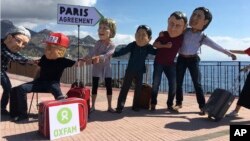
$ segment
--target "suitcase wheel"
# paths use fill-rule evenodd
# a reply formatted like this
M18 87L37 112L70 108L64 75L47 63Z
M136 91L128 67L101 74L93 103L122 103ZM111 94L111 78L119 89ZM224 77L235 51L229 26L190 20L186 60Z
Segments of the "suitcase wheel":
M222 118L218 118L217 116L217 118L210 115L208 115L208 119L210 119L216 122L220 121L221 119Z

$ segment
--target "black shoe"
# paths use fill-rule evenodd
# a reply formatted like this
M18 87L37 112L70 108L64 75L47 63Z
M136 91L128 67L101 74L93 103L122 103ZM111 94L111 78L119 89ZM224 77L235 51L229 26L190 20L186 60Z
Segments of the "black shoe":
M167 110L168 111L172 113L178 113L178 110L177 110L172 107L168 107Z
M9 115L9 112L5 109L1 109L1 115Z
M156 109L156 105L152 104L151 105L150 111L151 109L151 111L155 111Z
M206 115L206 112L203 110L201 110L198 114L202 116Z
M22 120L27 120L28 119L28 115L20 115L18 116L12 119L14 120L11 121L15 122L24 121Z
M60 95L62 96L59 96L55 99L58 100L67 99L64 97L66 96Z
M120 108L116 108L116 111L115 112L120 114L120 112L121 114L123 110Z
M139 112L140 110L140 108L134 107L132 107L132 110L136 112Z

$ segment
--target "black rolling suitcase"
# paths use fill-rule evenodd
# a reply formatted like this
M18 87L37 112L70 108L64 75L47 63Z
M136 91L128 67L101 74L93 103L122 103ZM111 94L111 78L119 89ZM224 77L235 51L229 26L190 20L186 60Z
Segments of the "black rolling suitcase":
M218 121L222 119L225 115L229 108L233 102L235 98L235 95L228 91L223 89L218 88L214 90L214 91L209 98L204 108L204 111L207 112L208 116L209 119L213 119L214 121Z
M211 119L213 119L215 121L220 121L225 115L229 108L233 102L235 98L235 94L240 83L239 84L239 79L240 71L239 74L234 80L234 83L231 89L231 92L227 90L218 88L214 90L210 97L209 98L203 110L208 114L208 118Z

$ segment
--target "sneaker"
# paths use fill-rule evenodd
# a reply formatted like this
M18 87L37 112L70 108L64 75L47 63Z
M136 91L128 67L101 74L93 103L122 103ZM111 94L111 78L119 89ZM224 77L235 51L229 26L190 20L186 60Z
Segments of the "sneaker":
M67 99L64 97L66 96L60 95L62 96L59 96L55 99L58 100Z
M176 110L178 110L182 108L182 105L180 104L176 104L173 108Z
M175 113L179 111L177 110L172 107L168 107L167 110L167 111Z
M234 111L233 111L225 116L230 117L235 117L239 116L238 112Z

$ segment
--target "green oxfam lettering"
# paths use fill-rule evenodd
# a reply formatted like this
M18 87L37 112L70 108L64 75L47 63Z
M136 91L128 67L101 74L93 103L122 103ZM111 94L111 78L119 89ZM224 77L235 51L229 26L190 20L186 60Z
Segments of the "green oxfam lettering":
M57 114L57 119L59 123L63 124L67 124L72 118L72 112L70 108L65 107L61 109L60 109L58 113Z

